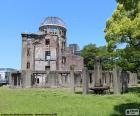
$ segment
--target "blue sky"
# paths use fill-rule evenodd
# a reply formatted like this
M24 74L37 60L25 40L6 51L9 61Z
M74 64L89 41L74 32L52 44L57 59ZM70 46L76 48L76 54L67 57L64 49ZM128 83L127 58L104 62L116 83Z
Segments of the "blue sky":
M111 15L116 6L116 4L115 0L1 0L0 7L0 42L0 67L11 68L15 68L20 69L21 61L21 33L24 32L37 32L40 24L43 19L48 16L57 16L64 20L66 24L68 32L67 33L68 44L73 43L78 43L81 49L84 45L85 45L89 43L94 43L98 46L105 45L104 33L103 30L104 30L106 21Z

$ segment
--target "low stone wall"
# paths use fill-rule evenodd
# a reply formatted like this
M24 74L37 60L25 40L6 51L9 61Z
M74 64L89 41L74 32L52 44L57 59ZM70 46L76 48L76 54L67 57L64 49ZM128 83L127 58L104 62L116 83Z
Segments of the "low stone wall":
M88 88L92 88L96 86L97 82L96 84L97 78L96 80L97 72L95 76L95 74L93 70L87 70L86 68L82 68L84 69L80 71L73 70L63 71L30 71L32 70L25 71L15 72L11 74L10 82L10 86L13 87L25 87L23 88L30 87L39 87L43 88L48 87L68 87L72 89L72 91L75 91L76 87L83 87L83 92L87 94ZM122 91L126 91L127 85L131 86L136 85L137 85L137 77L136 73L127 72L123 72L119 70L115 69L112 71L102 71L100 81L100 85L105 86L109 86L110 88L114 88L114 91L118 91L119 87Z

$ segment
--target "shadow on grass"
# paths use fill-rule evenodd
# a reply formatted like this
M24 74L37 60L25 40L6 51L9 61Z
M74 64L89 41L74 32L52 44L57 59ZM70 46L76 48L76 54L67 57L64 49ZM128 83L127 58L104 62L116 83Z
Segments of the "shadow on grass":
M109 93L105 93L105 92L101 94L97 94L93 92L95 91L88 91L88 95L89 94L93 95L91 94L96 95L103 95L114 94L110 92ZM75 94L80 94L80 95L84 93L81 91L76 91Z
M82 94L82 92L80 91L76 91L75 94Z
M130 87L128 91L134 93L140 93L140 87L131 87L131 89Z
M126 114L126 109L139 109L140 111L140 103L125 103L127 104L122 104L114 106L114 113L109 116L125 116ZM129 113L129 112L128 111L128 113Z
M83 92L81 91L75 91L75 94L83 94ZM94 94L94 92L92 91L88 91L88 94Z
M127 90L129 91L125 93L127 93L131 92L132 93L140 93L140 87L131 87ZM108 93L104 92L101 94L97 94L100 95L106 95L113 94L113 92L106 92ZM75 91L75 94L83 94L82 91ZM89 94L95 94L94 91L89 90L88 93Z

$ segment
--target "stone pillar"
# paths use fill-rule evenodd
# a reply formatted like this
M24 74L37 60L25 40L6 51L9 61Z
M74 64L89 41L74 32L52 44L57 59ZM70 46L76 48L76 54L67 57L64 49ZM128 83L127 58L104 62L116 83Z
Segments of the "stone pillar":
M21 59L21 68L22 70L26 70L27 65L26 67L27 63L27 37L23 35L22 36L22 52L21 56L22 54Z
M14 87L14 78L12 73L11 76L11 87Z
M43 87L44 83L43 79L44 81L43 76L43 74L41 74L41 79L40 77L41 81L41 87Z
M50 70L46 70L46 74L45 81L45 86L48 87L49 87L49 83L50 79L49 78L50 74Z
M106 85L109 86L111 85L110 81L111 82L110 78L111 80L110 72L108 70L106 73Z
M132 73L129 71L128 70L129 76L129 85L132 86L137 85L137 74L136 73Z
M9 79L10 79L9 82L11 83L9 83L11 88L14 88L15 87L14 82L15 77L11 72Z
M74 70L71 70L70 73L71 78L70 76L71 80L71 88L72 92L75 92L75 81L74 74Z
M102 86L103 85L102 82L102 72L101 59L100 57L96 57L95 59L94 70L95 84L95 86Z
M128 73L126 71L122 71L121 77L122 83L122 93L124 93L128 91Z
M18 82L19 84L19 74L17 72L17 77L16 75L17 81L16 86L18 87L19 86Z
M138 82L137 78L137 74L135 73L133 73L134 85L137 85L137 80Z
M95 85L95 75L93 71L92 72L92 87L96 86Z
M14 78L15 77L11 76L11 88L14 88Z
M27 71L22 71L22 78L24 78L24 87L26 88L30 88L31 86L31 72L32 74L31 70L25 70Z
M131 87L134 83L133 76L133 72L132 74L129 70L128 72L129 76L129 84Z
M22 83L21 74L20 75L20 87L22 87Z
M51 85L49 86L56 87L56 72L55 71L51 71L50 76L50 81L51 79L50 83Z
M106 72L104 70L102 73L102 78L103 86L107 85L106 84Z
M58 86L61 87L62 86L62 82L61 75L62 74L58 73Z
M88 92L88 71L86 67L84 67L82 71L82 77L83 89L83 93L85 96Z
M113 81L114 83L113 78L113 72L109 72L109 76L110 80L109 78L110 82L110 86L112 89L113 85Z
M13 86L12 81L12 73L10 71L9 78L9 84L11 88Z
M113 69L113 88L114 94L120 94L121 92L121 71L119 67L118 66L114 66L116 67Z
M59 77L58 76L58 72L55 72L56 78L56 87L59 87L59 79L58 81Z

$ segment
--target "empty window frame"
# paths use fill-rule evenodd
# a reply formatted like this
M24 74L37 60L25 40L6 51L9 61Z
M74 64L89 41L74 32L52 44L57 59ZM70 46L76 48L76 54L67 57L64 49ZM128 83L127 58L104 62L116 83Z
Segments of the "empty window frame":
M45 66L45 70L50 70L50 66Z
M45 41L45 45L49 45L50 43L50 39L46 39Z
M30 48L27 48L27 56L30 56Z
M39 84L39 78L37 78L37 84Z
M62 64L65 64L66 62L66 57L64 56L62 56Z
M27 62L27 69L31 68L30 67L30 62Z
M45 60L50 60L50 51L45 51Z

